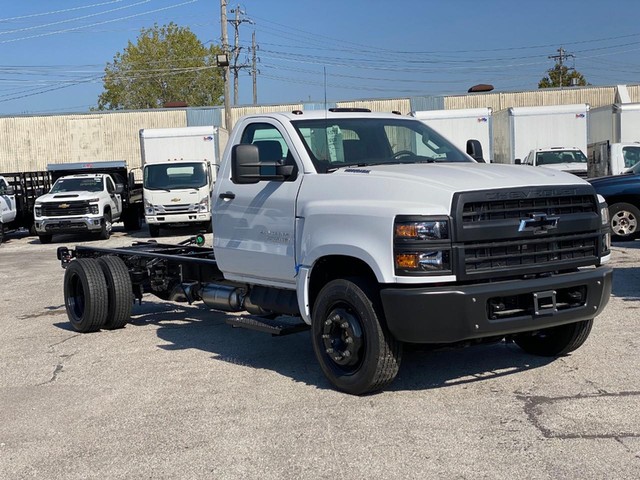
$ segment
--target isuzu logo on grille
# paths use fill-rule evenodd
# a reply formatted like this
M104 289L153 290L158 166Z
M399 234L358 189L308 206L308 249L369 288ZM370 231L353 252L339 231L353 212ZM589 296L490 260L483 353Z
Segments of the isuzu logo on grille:
M547 233L551 230L557 228L558 221L558 217L549 216L545 213L534 213L529 214L528 218L522 219L521 218L518 230L520 232L532 232L535 234L542 234Z

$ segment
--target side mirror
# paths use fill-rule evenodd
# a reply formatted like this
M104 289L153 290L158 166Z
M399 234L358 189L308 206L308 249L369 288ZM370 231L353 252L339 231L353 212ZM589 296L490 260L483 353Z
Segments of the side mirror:
M515 159L515 163L516 165L520 165L522 164L522 160L518 158Z
M255 145L247 144L239 144L232 147L232 182L238 184L252 184L257 183L262 180L285 180L292 176L295 170L294 165L284 165L278 162L261 162L259 159L259 150Z
M231 156L231 178L233 183L240 184L251 184L258 183L260 179L260 164L258 146L247 144L239 144L232 147Z
M466 153L472 157L475 160L479 162L485 163L483 156L482 147L479 141L474 139L469 139L471 140L467 140L466 147Z
M129 189L133 189L135 185L135 176L133 171L130 171L128 174L128 185Z
M124 192L125 188L126 187L122 184L118 183L116 184L115 185L115 193L117 194L121 194Z
M5 190L4 193L6 195L14 195L15 191L13 186L9 185L8 185Z

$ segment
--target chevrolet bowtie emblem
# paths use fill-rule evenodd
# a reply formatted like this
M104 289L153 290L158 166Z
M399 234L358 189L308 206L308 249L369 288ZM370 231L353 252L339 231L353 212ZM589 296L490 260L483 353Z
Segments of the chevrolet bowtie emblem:
M65 209L70 207L70 204L64 203L59 205L59 208Z
M558 217L553 216L549 216L545 213L534 213L529 214L528 218L522 219L521 218L518 230L520 232L532 232L535 234L542 234L546 233L550 230L557 228L558 221Z
M174 197L176 198L172 198L171 201L171 202L176 203L180 201L180 198Z

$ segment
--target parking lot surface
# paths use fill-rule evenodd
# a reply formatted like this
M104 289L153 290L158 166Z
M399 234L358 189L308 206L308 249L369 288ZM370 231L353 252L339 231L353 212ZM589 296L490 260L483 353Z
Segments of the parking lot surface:
M368 479L448 478L453 479L640 479L640 241L614 244L612 262L614 269L613 296L584 346L569 356L553 360L525 354L513 344L502 343L463 349L436 350L407 348L397 380L382 393L357 398L332 390L314 358L308 331L279 338L226 325L226 314L209 311L201 304L174 304L146 294L142 304L134 307L131 323L123 329L86 334L74 332L67 321L62 292L64 272L55 256L56 247L84 244L113 247L147 239L145 229L131 237L117 228L110 240L96 241L81 236L61 235L48 245L41 245L37 238L13 233L0 248L0 478L81 479L93 478ZM173 243L189 236L178 229L160 241Z

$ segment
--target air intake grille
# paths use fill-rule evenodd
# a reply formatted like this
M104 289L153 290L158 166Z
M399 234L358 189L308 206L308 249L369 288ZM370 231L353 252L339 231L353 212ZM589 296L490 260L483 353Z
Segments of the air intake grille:
M72 201L68 202L48 203L42 204L42 216L47 217L66 216L83 215L90 214L89 203L84 201Z

